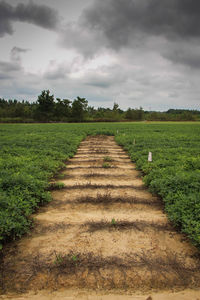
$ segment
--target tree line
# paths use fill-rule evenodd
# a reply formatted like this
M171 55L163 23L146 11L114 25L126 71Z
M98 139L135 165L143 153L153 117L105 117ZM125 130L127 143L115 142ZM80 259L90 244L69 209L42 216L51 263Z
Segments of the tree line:
M150 121L200 121L200 111L196 110L174 109L170 109L166 112L148 111L144 111L142 107L138 108L129 108L125 111L119 108L119 105L115 102L112 109L108 108L99 107L96 109L93 107L88 105L88 101L84 98L78 97L72 101L67 99L54 98L54 95L51 95L49 90L44 90L38 97L37 101L32 103L27 101L7 100L0 98L0 122L100 122L105 121L105 122L128 121L141 121L145 120Z

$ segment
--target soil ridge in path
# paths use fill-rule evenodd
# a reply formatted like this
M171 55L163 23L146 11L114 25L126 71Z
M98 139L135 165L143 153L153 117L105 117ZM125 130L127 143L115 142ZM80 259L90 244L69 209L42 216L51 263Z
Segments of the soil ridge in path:
M147 299L151 295L152 299L200 299L200 263L198 251L179 233L172 227L163 211L163 206L160 200L148 192L133 164L122 148L115 143L114 137L97 136L87 138L81 143L76 155L66 165L66 169L56 178L54 183L60 182L64 185L63 189L52 191L53 201L34 215L35 227L30 234L12 244L5 247L0 276L1 294L0 299L120 299Z

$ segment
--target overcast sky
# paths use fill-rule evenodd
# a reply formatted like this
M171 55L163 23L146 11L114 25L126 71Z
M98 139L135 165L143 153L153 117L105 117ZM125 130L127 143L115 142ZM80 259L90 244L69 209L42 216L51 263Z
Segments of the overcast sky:
M72 100L78 96L87 98L91 106L113 107L113 101L118 103L122 109L142 107L146 110L166 110L170 108L181 108L200 109L200 0L51 0L0 0L0 97L22 100L35 101L42 90L49 89L56 97L67 98Z

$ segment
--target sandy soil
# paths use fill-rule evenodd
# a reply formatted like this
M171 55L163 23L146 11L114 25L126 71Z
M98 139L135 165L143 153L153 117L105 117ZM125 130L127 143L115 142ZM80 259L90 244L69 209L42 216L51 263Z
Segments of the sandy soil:
M35 226L31 232L20 240L5 247L3 259L0 268L0 275L1 299L111 299L159 299L163 300L168 299L200 299L200 256L198 251L188 242L187 238L176 231L169 222L163 210L163 204L159 199L149 193L142 182L140 174L121 147L117 146L113 137L100 137L89 137L81 143L76 155L67 163L66 168L54 181L63 182L65 186L62 190L52 190L53 201L45 207L41 208L38 213L33 215Z

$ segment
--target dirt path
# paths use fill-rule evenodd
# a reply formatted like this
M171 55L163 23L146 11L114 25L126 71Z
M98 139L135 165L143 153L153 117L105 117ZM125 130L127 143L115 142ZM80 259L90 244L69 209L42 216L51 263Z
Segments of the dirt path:
M190 245L185 237L175 231L169 223L163 209L161 202L147 191L143 184L139 174L122 148L116 145L113 137L88 137L80 146L76 156L68 162L66 170L59 176L63 178L56 180L65 183L65 188L52 192L54 200L47 206L40 209L40 212L34 215L36 225L34 230L27 236L13 244L6 247L4 260L1 266L1 275L0 282L3 294L0 299L109 299L139 299L169 299L200 299L200 256L196 249Z

